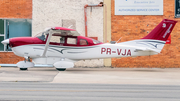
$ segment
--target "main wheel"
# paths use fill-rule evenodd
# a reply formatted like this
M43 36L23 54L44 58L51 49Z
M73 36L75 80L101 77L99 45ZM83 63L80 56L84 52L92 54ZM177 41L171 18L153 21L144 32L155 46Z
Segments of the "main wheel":
M27 70L27 68L20 68L20 70Z
M55 68L59 71L65 71L67 69L65 68Z

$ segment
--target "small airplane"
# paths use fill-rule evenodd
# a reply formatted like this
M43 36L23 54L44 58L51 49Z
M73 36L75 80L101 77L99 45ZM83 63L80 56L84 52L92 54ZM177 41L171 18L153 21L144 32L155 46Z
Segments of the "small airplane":
M46 29L45 31L41 33L34 37L19 37L7 39L3 40L1 43L5 45L9 45L16 56L24 57L25 61L21 61L16 64L15 65L21 69L19 70L27 70L27 68L40 66L43 67L55 67L57 70L62 71L66 70L66 68L70 68L74 67L74 62L81 60L95 59L108 58L113 58L128 57L145 56L154 55L160 53L174 27L177 22L177 21L172 20L164 19L146 36L145 37L138 40L134 40L125 42L115 43L103 43L99 41L86 37L80 36L78 32L76 30L67 28L59 27L54 27Z

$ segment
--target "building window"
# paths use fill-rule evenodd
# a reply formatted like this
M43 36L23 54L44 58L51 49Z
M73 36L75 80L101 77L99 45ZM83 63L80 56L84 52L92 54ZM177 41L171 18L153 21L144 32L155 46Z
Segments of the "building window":
M5 39L7 39L15 37L22 37L31 36L32 22L31 24L32 20L30 19L0 19L0 42L4 40ZM0 51L8 51L6 50L10 51L11 50L10 47L8 47L4 45L1 42L0 44Z
M0 19L0 41L3 41L5 37L5 29L4 31L5 27L5 21L2 19ZM0 51L4 51L5 46L1 43L0 44Z
M180 0L175 0L175 18L180 18Z

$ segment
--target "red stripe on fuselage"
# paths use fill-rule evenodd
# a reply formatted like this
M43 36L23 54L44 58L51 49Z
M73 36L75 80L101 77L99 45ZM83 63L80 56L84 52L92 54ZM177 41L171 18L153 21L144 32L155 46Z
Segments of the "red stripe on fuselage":
M15 38L10 38L10 47L15 47L24 45L35 44L45 44L46 42L41 40L36 37L19 37Z

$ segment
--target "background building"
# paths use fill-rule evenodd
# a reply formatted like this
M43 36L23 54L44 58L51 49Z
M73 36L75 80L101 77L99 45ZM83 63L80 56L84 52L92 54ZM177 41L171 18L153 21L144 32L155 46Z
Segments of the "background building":
M4 40L5 39L13 37L26 36L31 36L32 26L31 24L32 20L32 0L1 0L0 3L0 37L0 41ZM6 52L8 48L8 50L10 50L9 48L0 43L0 63L16 63L21 60L23 60L24 59L16 56L11 52Z
M178 21L180 21L180 19L179 18L175 18L175 1L177 0L163 0L163 15L115 15L115 0L110 0L112 1L111 4L112 5L111 10L112 11L111 14L112 19L111 22L112 29L111 34L111 40L114 41L118 40L121 36L122 37L121 42L126 41L137 39L141 38L145 36L153 29L163 20L161 19L170 19ZM167 68L176 67L180 67L180 43L179 45L180 39L180 22L178 22L174 28L171 34L171 44L166 44L160 54L151 56L134 57L133 59L132 57L126 58L117 59L113 58L112 61L112 67L163 67L161 68L169 67ZM146 0L148 1L150 0Z
M103 7L87 7L87 15L88 37L98 37L98 41L99 40L103 42L117 41L121 36L121 42L137 39L141 38L145 36L160 22L164 19L171 19L175 20L180 21L178 18L175 18L175 0L163 0L163 15L115 15L115 0L1 0L0 3L1 8L0 11L0 41L8 38L22 36L34 36L48 27L59 26L66 27L70 27L77 30L81 35L85 35L84 7L87 4L98 4L101 2L105 3ZM92 60L80 61L75 64L77 66L99 67L101 66L124 67L169 67L180 67L180 60L179 62L180 54L180 48L178 44L180 40L179 29L180 24L177 23L171 35L171 44L167 44L159 55L149 56L122 58L118 59L116 58L108 59ZM14 55L11 51L7 52L6 53L7 47L1 44L0 45L0 63L15 63L24 59ZM141 0L144 1L150 1L148 0ZM130 0L123 0L128 1Z

